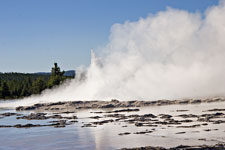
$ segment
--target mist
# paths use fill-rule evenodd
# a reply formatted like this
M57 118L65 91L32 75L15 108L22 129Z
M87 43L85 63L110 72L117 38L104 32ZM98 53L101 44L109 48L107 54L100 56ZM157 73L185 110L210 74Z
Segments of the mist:
M133 22L127 21L122 24L115 24L111 27L111 31L108 44L98 52L97 57L93 50L91 53L91 62L89 67L76 70L77 74L75 79L65 83L61 86L51 90L46 90L39 96L33 96L20 100L1 104L2 107L15 107L21 105L30 105L35 103L77 100L108 100L112 99L127 100L146 100L169 99L177 99L206 97L225 96L225 15L225 1L220 1L219 6L212 6L206 10L204 14L198 12L192 13L182 10L169 8L156 14L151 14L146 18L141 18L137 21Z

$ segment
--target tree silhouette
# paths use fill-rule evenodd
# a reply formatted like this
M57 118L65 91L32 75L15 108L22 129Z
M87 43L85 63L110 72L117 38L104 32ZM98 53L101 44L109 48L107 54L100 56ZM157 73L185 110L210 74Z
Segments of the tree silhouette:
M4 97L4 99L10 96L10 93L9 88L6 82L3 82L2 85L1 90L1 94L0 94L3 99Z
M64 76L64 74L66 72L62 71L61 73L60 69L61 68L59 68L57 63L54 63L54 66L51 71L51 76L48 83L48 87L51 88L54 86L58 85L63 81L67 78Z

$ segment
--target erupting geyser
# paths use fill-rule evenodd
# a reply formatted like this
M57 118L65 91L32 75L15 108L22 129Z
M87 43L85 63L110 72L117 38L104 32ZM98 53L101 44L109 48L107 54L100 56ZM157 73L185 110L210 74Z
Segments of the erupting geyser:
M190 13L186 11L169 8L165 11L159 12L155 15L151 14L146 18L142 18L135 22L128 21L123 24L116 24L112 26L109 42L102 51L104 51L97 58L92 51L92 58L90 66L84 71L80 70L76 78L69 83L67 83L53 90L45 90L41 96L30 97L20 101L2 104L0 105L14 107L20 105L29 105L34 103L43 102L78 100L107 100L112 98L116 98L122 100L129 100L138 99L143 100L148 99L170 99L192 97L225 96L225 27L225 4L222 0L219 5L208 8L204 15L197 13Z

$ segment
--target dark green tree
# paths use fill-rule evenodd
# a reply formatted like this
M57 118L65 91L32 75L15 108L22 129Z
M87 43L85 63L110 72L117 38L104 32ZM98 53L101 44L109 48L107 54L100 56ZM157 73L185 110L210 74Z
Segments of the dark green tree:
M1 88L1 94L0 94L3 99L8 98L6 97L10 97L10 93L9 88L6 82L3 82Z
M20 96L24 96L22 97L29 96L31 93L27 83L25 83L24 82L23 87L21 91Z
M51 75L49 80L48 83L48 87L51 88L54 86L58 85L63 82L66 78L64 75L65 72L63 71L61 72L59 67L58 67L57 63L54 63L54 66L51 71Z
M32 90L33 88L32 93L36 94L40 94L45 88L46 90L46 83L44 82L45 81L40 78L39 78L33 82L32 88Z

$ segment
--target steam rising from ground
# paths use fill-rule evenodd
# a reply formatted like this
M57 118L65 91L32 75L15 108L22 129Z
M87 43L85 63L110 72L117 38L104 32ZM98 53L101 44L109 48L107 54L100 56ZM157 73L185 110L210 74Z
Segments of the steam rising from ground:
M152 99L169 99L193 97L225 96L225 4L222 0L219 5L209 8L204 15L197 13L191 13L181 10L169 8L166 11L160 12L155 15L150 15L146 18L142 18L136 22L130 22L128 21L123 24L116 24L112 26L110 38L109 42L97 58L93 52L90 66L85 71L86 73L85 78L81 75L84 74L81 69L76 78L60 87L53 90L45 90L41 96L27 98L21 101L4 104L3 105L10 106L27 105L40 102L67 101L70 100L107 100L112 98L116 98L122 100L130 100L137 99L141 100Z

